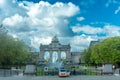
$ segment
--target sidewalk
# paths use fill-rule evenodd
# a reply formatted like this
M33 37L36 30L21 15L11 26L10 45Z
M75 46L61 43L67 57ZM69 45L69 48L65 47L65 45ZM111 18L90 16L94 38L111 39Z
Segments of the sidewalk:
M37 76L39 77L31 76L17 76L15 77L0 77L0 80L120 80L120 76L75 76L65 77L51 76Z

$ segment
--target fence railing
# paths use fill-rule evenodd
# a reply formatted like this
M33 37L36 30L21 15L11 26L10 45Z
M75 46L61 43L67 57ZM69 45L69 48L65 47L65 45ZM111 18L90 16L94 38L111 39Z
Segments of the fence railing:
M13 76L22 75L23 73L23 71L18 69L14 70L8 69L0 69L0 77L4 77Z

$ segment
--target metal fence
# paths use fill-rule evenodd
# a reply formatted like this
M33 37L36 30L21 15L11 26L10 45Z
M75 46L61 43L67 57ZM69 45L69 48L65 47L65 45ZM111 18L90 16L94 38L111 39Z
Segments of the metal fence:
M4 77L13 76L22 75L23 73L23 71L18 69L14 70L8 69L0 69L0 77Z

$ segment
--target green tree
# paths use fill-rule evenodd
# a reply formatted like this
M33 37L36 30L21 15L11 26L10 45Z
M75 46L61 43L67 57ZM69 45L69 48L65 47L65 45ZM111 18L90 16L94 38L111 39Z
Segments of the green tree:
M5 36L7 33L8 32L5 27L1 24L0 27L0 37Z
M91 53L90 52L90 48L87 49L86 48L82 54L82 60L86 63L91 63L90 59Z
M6 33L5 27L4 29L2 25L0 28L0 63L4 65L8 65L21 64L26 61L28 60L28 56L30 55L28 46L22 41L18 39L14 38Z
M99 43L95 44L92 46L90 46L88 50L83 52L84 57L83 57L85 62L87 63L89 61L93 63L103 63L110 62L116 65L119 65L120 67L120 37L110 37L112 38L108 38ZM88 61L85 60L89 59L88 60Z

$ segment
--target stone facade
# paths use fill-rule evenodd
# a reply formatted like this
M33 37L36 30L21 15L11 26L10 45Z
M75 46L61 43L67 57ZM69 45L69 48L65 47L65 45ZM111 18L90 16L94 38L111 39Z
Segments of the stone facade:
M61 58L62 52L66 53L66 62L71 63L71 62L75 62L74 60L77 60L76 62L77 62L78 63L78 58L80 58L80 54L79 57L77 54L76 56L78 57L75 57L75 53L73 56L73 53L70 52L71 49L70 44L64 45L60 44L58 39L55 35L55 37L53 37L52 42L48 45L46 45L40 44L40 50L39 61L43 62L46 60L44 58L45 52L49 52L49 56L50 56L49 62L52 62L53 56L52 56L54 52L57 52L58 56L58 57L57 61L60 62L61 60ZM72 59L75 58L77 59Z
M73 64L77 64L82 62L82 56L81 52L71 52L71 58L72 56L71 60Z

